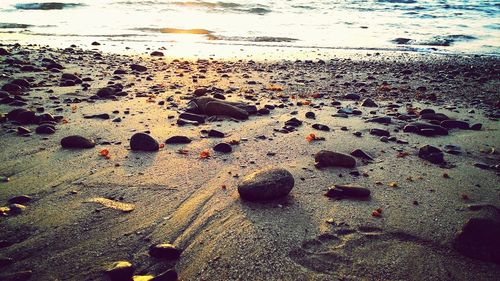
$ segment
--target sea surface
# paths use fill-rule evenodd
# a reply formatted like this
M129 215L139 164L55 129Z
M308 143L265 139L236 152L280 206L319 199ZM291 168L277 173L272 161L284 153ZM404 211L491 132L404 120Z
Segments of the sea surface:
M500 55L500 1L416 0L376 0L370 1L348 0L344 1L286 0L262 1L251 0L205 1L157 0L142 1L128 0L100 0L46 1L30 2L19 0L0 0L0 43L24 43L43 44L55 47L66 47L72 44L89 47L94 40L101 44L100 48L120 52L129 51L144 52L154 49L164 50L173 54L206 54L217 53L246 54L263 50L270 53L291 50L303 52L309 50L404 50L422 52L434 52Z

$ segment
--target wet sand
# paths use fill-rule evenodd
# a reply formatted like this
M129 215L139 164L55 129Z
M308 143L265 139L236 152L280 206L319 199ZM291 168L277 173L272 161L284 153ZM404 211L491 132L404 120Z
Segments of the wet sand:
M2 46L9 54L0 56L1 86L17 78L27 79L30 86L8 97L23 97L25 106L0 104L0 113L5 114L19 107L61 116L54 134L35 134L36 124L22 125L3 117L0 130L0 206L9 206L8 200L21 194L32 198L18 214L6 211L0 222L2 276L31 270L31 280L106 280L105 269L114 261L127 260L135 266L135 275L157 275L173 267L181 280L493 280L500 275L499 264L465 256L452 247L456 234L471 217L499 220L498 164L500 83L497 58L488 57L398 53L379 53L318 61L246 61L212 60L186 61L167 57L125 56L102 53L98 50L56 49L37 47ZM178 125L179 115L201 87L209 90L201 96L224 96L226 101L243 102L263 110L243 121L224 117L211 118L199 125ZM237 185L245 175L267 167L282 167L293 175L295 186L287 197L268 202L247 202L239 197ZM417 113L423 109L433 109L454 119L482 125L480 130L449 129L449 135L429 137L403 131L404 126L423 117ZM314 155L322 149L348 154L359 148L373 157L373 162L356 158L356 168L316 168ZM147 132L160 143L175 135L188 136L192 141L188 144L166 144L156 152L130 151L129 140L136 132ZM353 198L338 200L323 196L334 184L349 184L370 189L371 197L364 200ZM418 157L419 148L427 144L440 148L452 144L460 147L460 154L443 153L446 163L437 165ZM183 252L178 259L168 260L151 257L147 249L156 243L171 243ZM96 147L89 149L63 149L60 140L69 135L80 135L96 141ZM125 95L112 98L92 98L100 88L121 83ZM110 208L95 198L104 198L133 205L133 210L123 211L118 204ZM304 122L286 134L282 129L285 122L294 117ZM220 142L231 143L232 153L215 152L212 148ZM81 79L76 85L61 80L62 73L74 74ZM370 134L372 128L388 130L392 138L386 139ZM391 124L365 122L375 116L391 116ZM209 138L203 130L223 131L225 138ZM360 110L346 118L336 115L341 108ZM361 106L365 98L372 98L379 107ZM131 71L131 63L146 66L146 72ZM320 131L313 128L313 124L327 125L331 131ZM109 114L109 119L83 118L97 114ZM22 126L33 132L20 136L18 126ZM59 63L64 68L48 70L46 65ZM306 140L310 133L325 140ZM316 119L306 118L306 112L313 112ZM109 151L108 158L101 155L103 148ZM207 149L210 157L199 157ZM126 74L112 74L122 68ZM348 95L360 94L360 101ZM372 215L379 208L379 216Z

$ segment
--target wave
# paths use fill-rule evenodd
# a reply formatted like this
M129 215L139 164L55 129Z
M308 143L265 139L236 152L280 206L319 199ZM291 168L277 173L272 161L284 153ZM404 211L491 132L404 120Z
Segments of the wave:
M253 42L267 42L271 43L276 42L294 42L299 40L299 39L284 37L261 36L253 37L231 36L223 36L211 35L206 37L210 40L217 41L232 41Z
M150 32L168 33L179 34L191 34L204 35L208 35L212 33L213 32L205 29L189 29L169 28L135 28L134 30Z
M71 3L51 2L48 2L44 3L23 3L15 4L14 8L21 10L61 10L67 8L72 8L80 6L81 6L85 5L81 3Z
M255 6L250 6L237 3L229 2L215 2L195 1L197 2L191 1L184 2L174 2L171 4L178 6L184 7L199 8L203 8L213 10L215 11L220 10L228 10L236 12L241 12L262 15L272 12L272 10L267 6L259 4Z
M478 39L477 37L469 35L463 35L460 34L456 35L442 35L434 36L428 39L421 40L417 40L408 38L398 38L391 40L394 43L401 45L411 45L434 46L440 46L445 47L450 46L457 42L469 41Z

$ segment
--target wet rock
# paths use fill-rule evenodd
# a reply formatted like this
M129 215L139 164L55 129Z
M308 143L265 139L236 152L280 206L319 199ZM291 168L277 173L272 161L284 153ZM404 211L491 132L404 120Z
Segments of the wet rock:
M148 68L144 66L137 64L131 64L130 67L133 71L142 72L144 72L148 70Z
M229 153L232 152L232 146L226 143L220 143L216 145L215 144L214 149L213 147L214 151L225 153Z
M269 168L267 169L261 170L248 175L238 184L238 191L240 196L243 200L254 201L264 201L276 199L287 196L294 186L294 179L292 174L287 170L280 168Z
M454 128L466 130L470 127L468 123L464 121L454 120L445 120L440 123L441 126L448 129L456 129Z
M361 98L361 96L357 94L353 93L349 93L351 94L347 94L343 97L346 99L353 100L360 100Z
M144 133L136 133L131 137L130 142L130 146L131 150L136 151L158 151L159 149L159 144L153 137L148 134Z
M385 116L383 117L377 117L369 119L366 122L378 123L383 124L390 124L391 122L391 117Z
M112 265L107 268L106 272L112 281L127 281L132 280L135 269L135 268L130 262L126 261L119 261L112 264Z
M96 94L99 97L104 98L108 98L114 95L115 93L115 89L110 87L106 87L99 89Z
M471 131L472 130L474 130L478 131L482 129L482 125L481 123L477 123L470 126Z
M371 135L379 136L383 136L388 137L390 136L390 132L386 130L382 129L374 128L375 129L371 129L370 132Z
M164 56L164 53L159 51L154 51L149 55L153 56L160 57Z
M23 135L30 134L31 132L31 130L25 127L20 126L18 127L17 128L17 132L19 135Z
M334 185L334 187L329 189L325 195L325 196L333 198L346 198L350 197L359 198L363 198L370 197L371 193L369 189L365 188L352 186L342 185Z
M361 106L366 107L378 107L378 104L370 98L366 98L362 103Z
M444 135L448 135L448 130L442 126L419 122L413 122L408 124L403 128L403 132L412 133L414 133L425 136L433 136Z
M471 218L464 226L454 239L453 244L454 248L462 254L472 258L495 263L500 265L500 223L491 219L479 218Z
M206 95L206 93L209 91L205 88L200 88L196 89L193 93L193 95L197 96L198 97Z
M306 112L305 117L309 119L315 119L316 117L315 113L313 112Z
M175 269L170 269L158 275L149 281L177 281L178 279L178 275Z
M179 258L181 254L181 250L175 247L174 245L166 243L162 243L164 244L159 244L151 245L149 249L149 252L150 256L157 258L166 259L171 259L171 260Z
M226 135L222 132L215 130L211 129L210 131L209 129L208 135L209 137L220 138L224 138L225 136Z
M15 215L20 214L21 214L26 208L27 207L21 204L14 203L9 205L9 210L10 208L9 214Z
M312 127L313 128L317 130L324 131L330 131L330 128L328 126L321 124L313 124Z
M25 195L19 195L21 196L16 196L9 199L8 202L10 204L25 204L31 201L33 199L29 196Z
M173 136L169 138L164 142L167 144L187 144L191 142L191 139L185 136Z
M230 104L223 102L216 101L212 101L207 103L205 113L210 116L215 116L219 115L226 116L241 120L247 120L249 115L248 112L244 110Z
M54 134L55 132L55 127L51 125L45 124L38 126L35 130L36 133L39 134Z
M447 153L451 154L456 155L461 153L461 148L459 146L455 145L444 145L443 150Z
M364 151L360 149L353 150L350 154L355 157L361 158L372 161L374 160L371 156Z
M179 118L181 119L198 122L199 123L204 123L205 121L205 116L191 113L186 112L179 114Z
M315 159L316 163L315 166L319 168L324 167L335 167L354 168L356 165L356 159L351 156L346 154L325 150L321 150L315 155Z
M61 146L64 148L79 148L86 149L95 147L95 143L94 141L78 135L72 135L61 139Z
M440 113L428 113L424 114L421 114L420 118L426 120L434 120L441 121L450 120L450 119L447 115Z
M419 150L418 156L423 159L428 161L434 164L441 164L445 162L444 157L444 153L438 148L430 145L426 145L422 147Z

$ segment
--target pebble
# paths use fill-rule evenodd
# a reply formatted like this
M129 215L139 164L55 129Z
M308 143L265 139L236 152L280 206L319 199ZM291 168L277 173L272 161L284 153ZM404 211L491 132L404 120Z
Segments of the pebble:
M370 132L371 135L379 136L383 136L388 137L390 136L390 132L386 130L382 129L374 128L375 129L371 129Z
M232 146L226 143L220 143L216 145L215 145L213 149L215 151L224 153L228 153L232 152Z
M335 167L354 168L356 165L356 159L351 156L346 154L325 150L320 150L315 156L316 165L315 163L316 168L327 167Z
M204 123L205 121L205 116L202 115L185 112L179 115L180 120L181 119L198 122L199 123Z
M61 146L64 148L84 148L86 149L95 147L95 143L94 141L78 135L72 135L61 139Z
M367 98L365 99L364 99L361 105L361 106L366 107L378 107L378 104L374 102L371 98Z
M31 201L33 199L29 196L25 195L19 195L21 196L16 196L9 199L8 202L10 204L25 204Z
M450 119L447 115L440 113L423 113L425 114L421 114L420 118L426 120L434 120L441 121L450 120Z
M353 151L349 154L355 157L361 158L372 161L374 160L371 156L364 151L360 149L357 149Z
M414 133L425 136L427 136L448 135L448 129L438 125L429 124L427 123L417 122L413 122L408 124L403 128L403 132L410 133Z
M445 162L443 153L439 148L429 145L425 145L419 149L418 156L423 159L435 164L441 164Z
M166 259L177 259L179 258L181 254L181 250L180 250L173 245L168 243L161 243L163 244L159 244L151 245L149 248L149 252L150 256L157 258Z
M224 138L225 136L225 134L224 133L217 130L215 130L211 129L210 131L209 129L208 135L209 137L220 138Z
M471 218L463 227L461 231L456 236L453 242L453 246L456 250L464 255L472 258L495 263L500 265L500 238L500 223L491 219L481 218Z
M369 119L366 122L378 123L383 124L390 124L391 122L391 117L377 117Z
M135 268L130 262L126 261L117 261L107 268L106 272L112 281L119 281L132 280L135 269Z
M441 126L448 129L455 129L455 128L459 129L468 130L470 127L469 123L465 122L466 121L452 120L445 120L440 123Z
M21 214L26 208L27 207L21 204L14 203L9 205L9 210L10 208L9 214L14 214L12 215Z
M148 70L148 68L144 66L137 64L131 64L130 67L133 71L144 72Z
M51 125L45 124L43 125L41 125L36 128L35 131L38 134L54 134L55 132L55 127Z
M313 128L317 130L324 131L330 131L330 129L327 125L319 124L313 124L312 127Z
M159 144L153 137L148 134L144 133L136 133L131 137L130 142L130 146L131 150L136 151L158 151L159 149Z
M19 135L23 135L31 133L31 129L30 131L29 129L25 127L20 126L18 127L17 128L17 132Z
M348 93L350 94L346 94L344 97L345 99L354 100L360 100L361 98L361 96L357 94L353 93Z
M240 120L244 120L248 119L249 115L247 111L244 110L232 105L225 102L219 101L212 101L207 103L205 113L210 116L216 116L218 115L231 117Z
M284 168L269 168L257 171L246 176L244 178L238 185L238 191L240 196L243 200L254 201L264 201L276 199L284 197L288 195L294 186L294 179L292 174Z
M370 197L371 193L369 189L360 187L343 185L334 185L334 187L329 189L325 195L325 196L333 198L343 198L350 197L361 198Z
M315 119L316 117L315 113L313 112L306 112L305 115L306 118L311 119Z
M189 137L185 136L173 136L169 138L164 142L167 144L187 144L191 142L191 139Z

